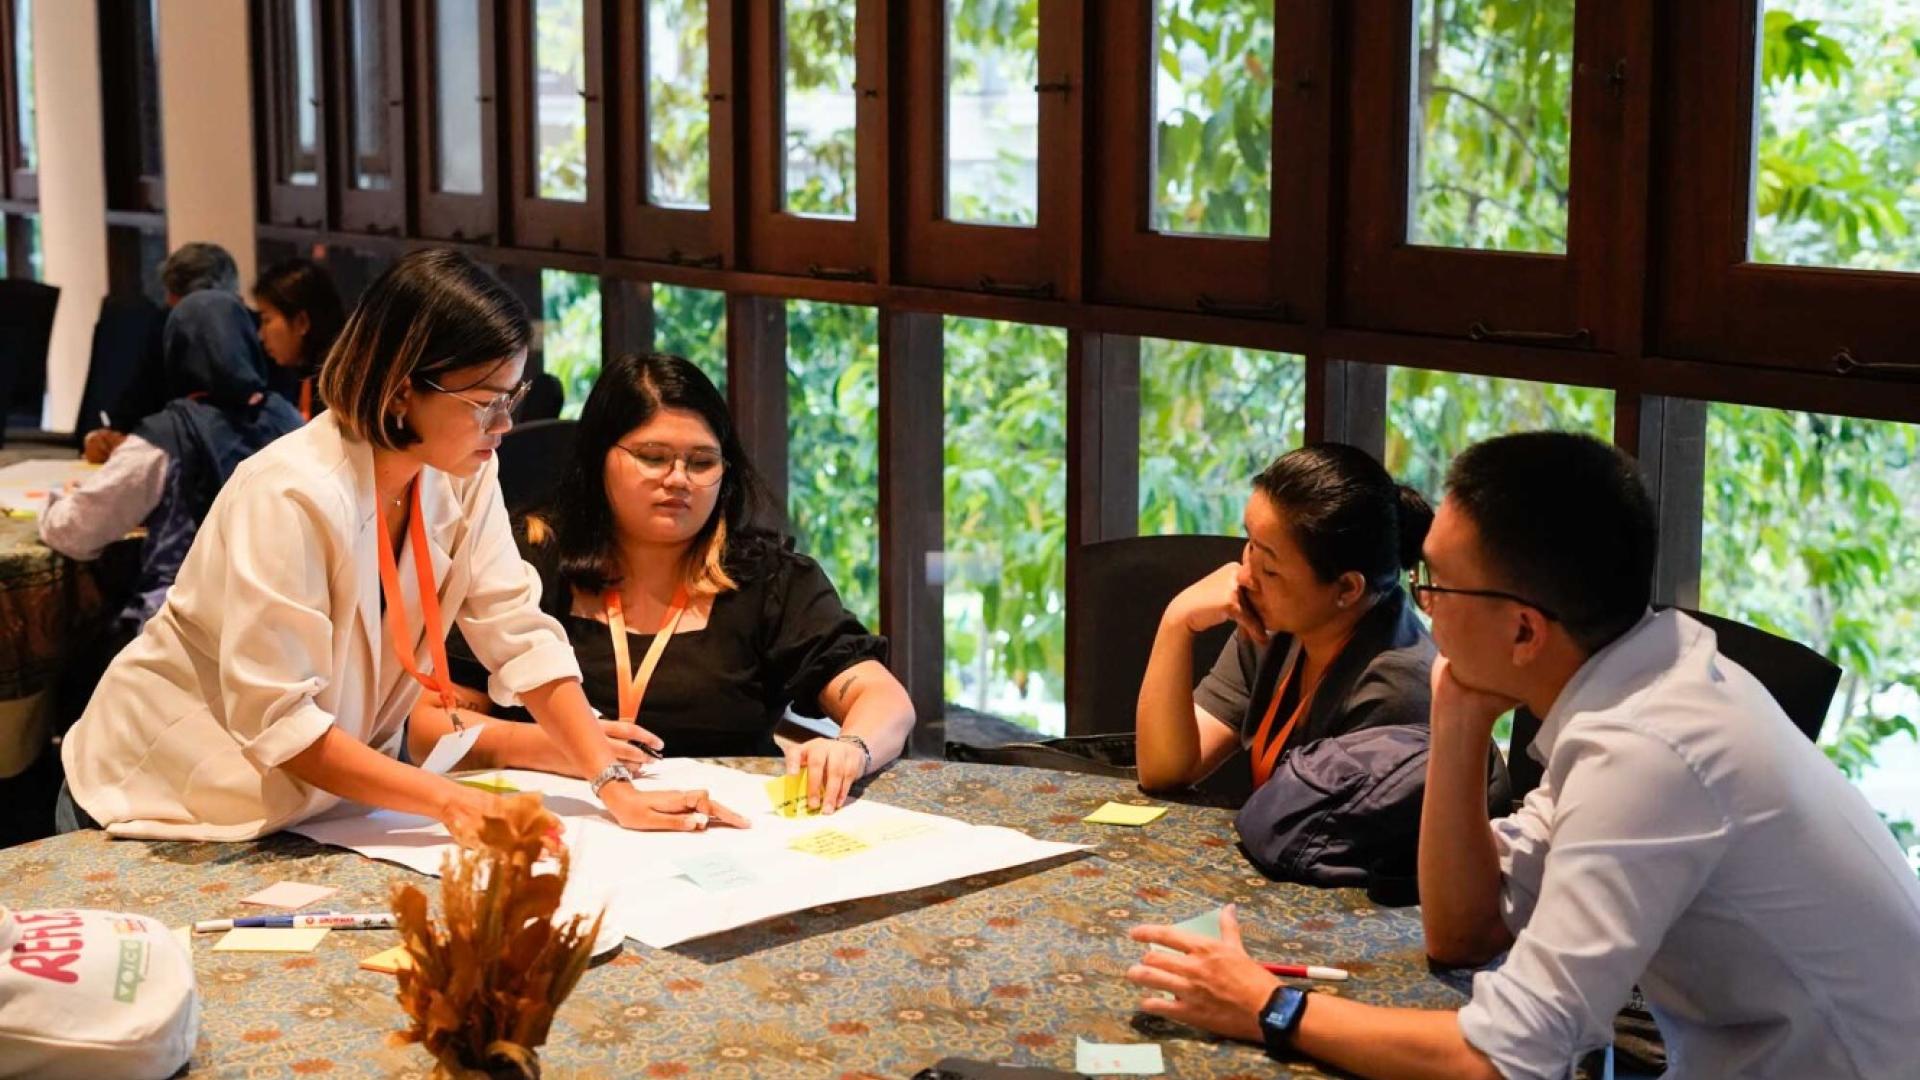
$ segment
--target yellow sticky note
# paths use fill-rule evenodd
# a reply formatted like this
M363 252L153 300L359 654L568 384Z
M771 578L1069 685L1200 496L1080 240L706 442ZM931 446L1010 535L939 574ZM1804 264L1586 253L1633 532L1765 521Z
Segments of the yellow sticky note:
M301 952L312 952L329 932L328 928L252 928L232 928L214 947L214 951Z
M1082 820L1088 823L1129 826L1142 826L1156 820L1167 812L1165 806L1142 806L1109 801Z
M789 845L790 849L832 860L836 860L870 849L870 845L858 837L836 829L822 829L794 840Z
M848 831L854 836L870 845L878 845L935 833L937 829L929 822L915 818L890 818Z
M396 946L362 959L359 964L359 968L386 974L397 974L400 970L413 968L413 960L411 955L404 946Z
M499 773L491 773L478 776L457 779L459 784L495 794L503 795L520 792L519 788Z
M807 797L807 771L803 768L799 772L769 779L764 786L774 810L783 817L802 818L819 816L821 811L809 807Z

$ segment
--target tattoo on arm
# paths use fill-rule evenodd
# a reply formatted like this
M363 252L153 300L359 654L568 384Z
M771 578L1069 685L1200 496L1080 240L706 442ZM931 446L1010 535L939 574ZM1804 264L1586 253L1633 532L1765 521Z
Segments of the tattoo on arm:
M835 699L842 708L848 703L848 696L859 677L856 673L848 672L842 680L834 694Z

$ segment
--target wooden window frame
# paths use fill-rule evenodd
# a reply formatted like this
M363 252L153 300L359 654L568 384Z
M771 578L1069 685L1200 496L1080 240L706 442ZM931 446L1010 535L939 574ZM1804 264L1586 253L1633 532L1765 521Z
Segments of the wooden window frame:
M340 107L330 111L336 144L340 149L333 178L338 194L338 226L342 231L394 236L404 235L408 173L405 60L406 23L403 0L375 0L386 40L381 51L389 97L377 107L383 111L386 125L386 153L377 163L390 180L386 190L357 188L354 182L359 163L354 145L355 114L360 105L353 58L355 32L353 0L343 0L332 7L335 17L333 59Z
M160 213L164 211L164 164L161 172L143 172L141 156L147 102L143 101L143 85L138 73L143 62L140 52L151 49L144 62L157 67L157 26L154 41L141 41L141 12L149 10L149 0L98 0L99 41L107 205L109 210L136 213ZM160 102L151 102L156 124L160 122Z
M630 258L717 269L737 265L734 223L736 85L734 68L735 6L725 0L707 0L708 34L709 183L707 209L674 208L652 204L648 199L650 140L647 0L625 0L615 6L611 32L611 50L618 82L612 117L617 253Z
M850 219L813 217L787 212L783 207L785 170L784 133L783 1L751 4L746 24L746 78L741 80L749 96L747 128L747 195L741 216L748 264L759 270L836 281L885 282L891 275L884 229L890 219L887 158L890 90L886 61L893 19L887 0L857 0L855 53L856 127L855 217Z
M947 217L948 7L946 0L914 0L902 8L907 78L900 87L904 112L903 209L898 257L898 277L919 284L1036 298L1077 297L1081 294L1079 205L1085 122L1085 0L1039 0L1037 84L1039 126L1035 224L1027 226L960 222Z
M1764 264L1748 260L1757 76L1755 69L1761 0L1695 0L1660 8L1662 37L1709 32L1730 46L1705 51L1664 72L1672 82L1671 97L1689 102L1661 130L1656 153L1669 192L1658 204L1654 231L1665 243L1654 289L1652 332L1661 351L1674 356L1822 373L1864 382L1913 379L1920 371L1912 364L1913 310L1920 305L1920 274Z
M329 26L320 0L267 0L251 7L258 74L254 99L263 106L255 110L256 132L262 146L260 183L266 219L272 223L303 228L324 228L329 225L326 178L328 174L329 88L325 45ZM293 173L290 105L294 76L289 49L293 48L291 18L294 4L308 4L314 33L312 62L315 82L313 104L316 110L314 184L297 184L281 179Z
M20 204L37 205L39 187L37 169L26 168L19 140L18 111L19 107L15 44L16 0L5 0L4 11L5 24L4 37L0 44L5 49L4 70L6 81L4 97L7 113L4 126L5 140L4 148L0 148L0 156L4 156L7 195L10 200ZM39 126L36 121L36 139L39 134Z
M417 230L423 237L491 245L499 240L499 205L501 186L498 153L499 138L498 83L498 17L495 0L473 0L478 10L482 179L484 190L478 193L444 192L435 187L439 168L436 159L438 102L436 56L438 0L410 0L413 18L410 36L413 51L411 129L413 134L412 175L417 211Z
M592 253L606 251L606 113L603 99L604 5L597 0L582 0L584 66L583 71L586 135L586 197L579 201L540 198L535 157L537 153L534 37L518 30L532 26L537 0L501 0L507 20L504 24L505 88L508 94L509 194L514 243L523 248Z
M1640 29L1641 0L1616 4L1582 0L1576 4L1572 64L1568 231L1565 254L1540 254L1416 245L1407 241L1411 194L1409 154L1414 0L1385 0L1347 13L1345 71L1348 125L1343 255L1337 270L1341 323L1356 327L1591 350L1607 350L1618 343L1613 290L1619 282L1615 243L1634 211L1626 205L1621 175L1632 99L1649 94L1650 50ZM1382 70L1392 70L1393 80L1369 76Z
M1241 318L1294 323L1313 321L1318 315L1318 292L1311 279L1312 253L1323 249L1311 225L1325 192L1311 168L1282 168L1281 148L1299 147L1310 161L1326 143L1329 98L1323 73L1329 69L1331 23L1323 5L1307 0L1275 0L1275 77L1272 105L1274 149L1269 232L1266 238L1161 232L1151 228L1154 134L1155 25L1153 0L1108 0L1092 11L1094 152L1109 168L1089 189L1088 210L1094 223L1089 242L1091 293L1102 300Z

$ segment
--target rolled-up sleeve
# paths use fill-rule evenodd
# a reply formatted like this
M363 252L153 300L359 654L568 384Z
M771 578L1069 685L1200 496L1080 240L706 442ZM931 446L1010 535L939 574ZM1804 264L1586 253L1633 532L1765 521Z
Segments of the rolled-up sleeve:
M333 630L328 575L333 560L321 511L301 495L262 485L226 491L209 523L223 535L224 579L222 598L227 629L219 640L219 673L224 721L249 760L262 770L276 768L314 743L336 720L315 702L333 668Z
M48 504L41 513L39 527L41 538L50 548L78 561L96 560L108 545L126 536L155 510L164 495L170 459L166 452L137 436L128 437L115 451L107 463L70 493L50 491Z
M1523 924L1503 965L1474 978L1472 1000L1458 1015L1462 1035L1510 1079L1570 1077L1576 1058L1611 1041L1612 1021L1675 919L1691 903L1726 848L1731 828L1725 813L1684 759L1671 746L1642 730L1598 725L1568 739L1556 752L1577 755L1556 795L1544 842L1526 809L1494 828L1503 866L1519 879L1507 889L1504 915ZM1532 864L1539 865L1537 900L1523 889Z
M519 705L521 694L561 678L581 678L577 658L559 623L540 609L541 585L537 571L520 557L494 476L484 476L480 499L485 505L469 547L471 586L457 616L459 628L476 657L489 671L489 697L502 706Z

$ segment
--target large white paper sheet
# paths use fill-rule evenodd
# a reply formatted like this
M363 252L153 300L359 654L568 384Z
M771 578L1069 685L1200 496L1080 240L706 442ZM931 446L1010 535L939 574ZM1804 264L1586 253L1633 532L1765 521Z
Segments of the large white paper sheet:
M541 793L549 810L560 816L573 859L565 909L590 912L604 902L609 922L644 944L662 948L815 906L915 889L1080 851L1082 846L1036 840L1015 830L977 825L862 799L829 816L789 819L773 813L765 791L766 777L682 758L653 764L637 785L644 789L697 788L751 819L752 829L713 828L699 833L640 833L617 827L583 781L518 770L502 774L522 790ZM452 842L442 825L430 819L348 806L292 827L292 832L435 876ZM857 837L866 847L830 859L788 846L824 829Z
M61 459L37 459L18 462L0 468L0 509L38 512L46 505L48 492L59 491L68 481L85 480L100 468L76 457Z

